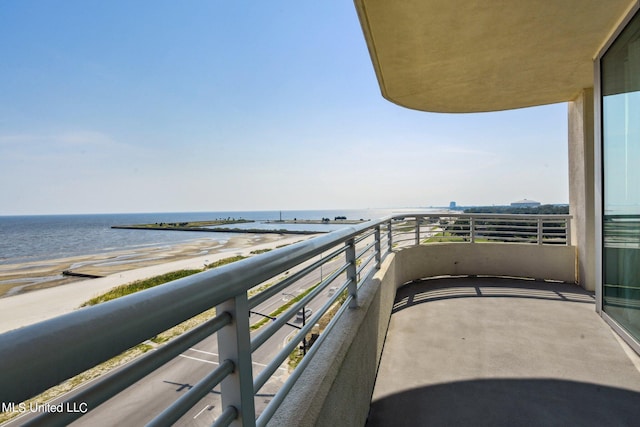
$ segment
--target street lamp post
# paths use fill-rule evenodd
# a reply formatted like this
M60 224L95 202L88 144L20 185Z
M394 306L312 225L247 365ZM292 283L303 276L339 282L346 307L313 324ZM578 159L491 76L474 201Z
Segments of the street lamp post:
M306 323L306 305L302 305L302 326L304 329L304 327ZM303 356L306 355L307 342L306 337L306 332L303 336L302 342L303 346ZM282 295L287 296L294 298L296 297L296 295L289 293L283 292ZM286 298L285 301L287 301Z

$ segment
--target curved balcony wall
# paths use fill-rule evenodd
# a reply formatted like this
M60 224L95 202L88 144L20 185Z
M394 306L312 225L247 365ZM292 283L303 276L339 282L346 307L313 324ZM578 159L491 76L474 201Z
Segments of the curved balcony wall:
M435 243L408 248L398 252L396 286L422 278L449 275L480 275L516 277L558 281L572 283L576 283L576 272L575 267L576 257L575 246L539 246L523 244L490 243L474 244Z

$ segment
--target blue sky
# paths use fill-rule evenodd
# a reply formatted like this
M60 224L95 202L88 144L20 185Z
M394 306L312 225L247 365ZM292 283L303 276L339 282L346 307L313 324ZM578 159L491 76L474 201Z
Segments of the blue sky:
M348 1L307 2L119 1L0 1L0 215L17 214L373 208L443 206L455 199L460 205L505 204L525 197L548 203L568 203L567 140L567 104L495 113L449 115L410 111L382 99L353 4Z

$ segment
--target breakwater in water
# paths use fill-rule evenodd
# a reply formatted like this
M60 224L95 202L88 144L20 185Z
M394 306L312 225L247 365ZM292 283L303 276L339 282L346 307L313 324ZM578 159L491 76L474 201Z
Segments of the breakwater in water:
M346 216L348 220L364 220L373 219L401 211L397 209L369 209L357 210L342 209L338 210L288 211L247 211L156 213L100 214L0 216L0 265L21 263L48 259L125 250L145 249L152 246L173 245L201 239L213 239L223 242L242 233L252 233L252 229L258 228L262 234L265 229L273 229L278 234L284 227L289 232L302 230L317 233L337 230L345 225L335 223L331 224L322 223L321 219L327 217L333 219L337 216ZM143 233L135 229L116 229L111 226L125 226L130 224L178 223L216 220L229 220L236 218L244 219L251 222L233 224L233 232L218 228L215 233L199 230L188 233L153 230ZM302 224L302 220L310 220L308 224ZM321 222L314 224L310 221Z
M158 227L142 225L131 225L127 226L113 226L110 228L117 229L142 230L154 230L177 231L206 232L231 233L241 233L264 234L298 234L305 235L323 233L329 232L330 230L319 231L301 230L275 229L251 228L245 228L213 227L209 228L201 227L164 227L158 226Z
M232 219L176 222L126 225L115 225L110 228L114 229L151 230L182 231L219 232L234 233L273 234L300 234L304 235L322 233L333 231L342 226L363 222L365 220L348 220L342 216L333 220L326 218L319 220L299 219L287 220L271 220L261 221L242 219Z

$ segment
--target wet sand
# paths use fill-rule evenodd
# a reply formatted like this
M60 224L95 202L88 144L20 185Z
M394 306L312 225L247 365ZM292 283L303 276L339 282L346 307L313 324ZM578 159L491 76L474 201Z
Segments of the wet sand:
M186 243L112 252L107 253L0 266L0 329L0 333L57 316L74 310L87 300L103 293L116 286L182 269L201 268L206 264L225 258L237 255L249 256L251 251L262 249L274 249L279 246L293 243L313 237L309 236L269 234L246 234L221 242L214 239L202 239ZM79 273L105 276L95 279L62 276L64 269Z
M290 241L291 237L286 237L282 235L251 235L247 234L224 241L213 239L201 239L191 242L116 251L106 253L45 260L19 264L0 265L0 297L10 296L41 289L49 288L85 279L75 277L63 276L62 271L69 270L78 273L102 276L106 276L124 271L181 260L224 253L229 253L259 245L285 240ZM295 241L302 240L298 237Z

